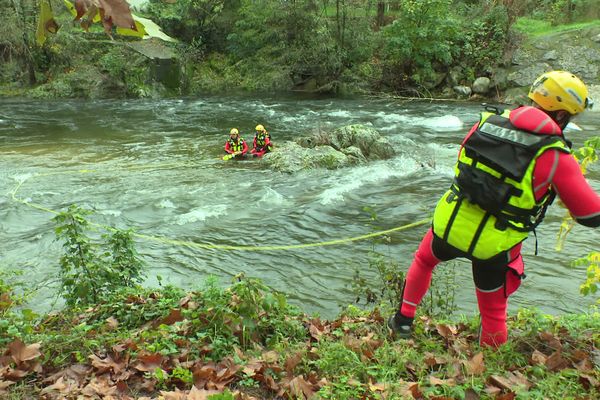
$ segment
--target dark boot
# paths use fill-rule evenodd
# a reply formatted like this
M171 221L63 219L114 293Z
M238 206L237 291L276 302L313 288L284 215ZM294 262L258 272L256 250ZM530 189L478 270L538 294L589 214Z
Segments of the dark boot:
M412 325L414 318L409 318L404 316L398 311L397 313L389 318L387 324L388 328L392 330L392 334L400 338L406 339L412 337Z

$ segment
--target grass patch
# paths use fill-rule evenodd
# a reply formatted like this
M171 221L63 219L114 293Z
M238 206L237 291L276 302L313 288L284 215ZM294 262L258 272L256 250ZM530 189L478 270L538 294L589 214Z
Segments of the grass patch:
M478 320L472 316L446 322L423 316L415 320L415 334L412 340L393 340L385 327L385 315L377 309L363 310L351 305L333 320L323 320L290 306L285 297L256 280L240 278L224 289L211 280L192 293L171 287L155 289L125 288L88 307L71 307L46 315L5 310L0 313L0 351L6 356L0 359L0 398L39 398L54 399L109 394L121 398L191 398L256 400L261 399L404 399L408 398L547 399L565 399L577 393L580 398L600 398L600 368L597 350L600 345L600 313L594 309L585 314L552 317L533 310L522 310L509 320L510 341L498 349L480 348L477 342Z
M535 37L560 33L594 27L600 27L600 20L596 20L588 22L581 22L570 24L559 25L553 26L549 21L529 18L525 17L522 17L517 20L513 26L514 29L529 36Z

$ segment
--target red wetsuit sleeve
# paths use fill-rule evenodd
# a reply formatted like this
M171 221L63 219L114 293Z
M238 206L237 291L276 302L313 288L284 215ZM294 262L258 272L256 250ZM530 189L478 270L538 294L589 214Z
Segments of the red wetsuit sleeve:
M256 148L257 146L257 138L255 135L253 142L253 148Z
M477 123L472 126L474 127L472 127L464 138L462 142L459 151L459 155L465 143L475 131L478 127L479 123L477 121Z
M224 148L226 152L231 154L232 153L234 152L231 149L230 143L231 142L227 141Z
M243 145L242 154L246 154L248 150L248 146L246 142L247 141L242 141Z
M570 154L555 150L550 150L543 153L538 159L534 170L533 185L538 201L546 192L551 185L554 190L563 202L575 220L580 224L591 227L600 227L600 197L591 187L585 178L576 159Z

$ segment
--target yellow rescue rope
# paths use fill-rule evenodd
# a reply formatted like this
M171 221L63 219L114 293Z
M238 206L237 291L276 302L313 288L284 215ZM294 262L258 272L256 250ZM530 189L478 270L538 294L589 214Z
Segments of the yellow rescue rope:
M427 224L431 222L431 218L427 218L418 221L397 227L354 237L310 243L287 245L261 246L245 246L223 245L171 239L171 238L134 233L134 236L145 240L178 246L183 246L192 248L246 251L268 251L291 250L337 245L358 241L385 235L396 232ZM97 170L85 169L60 171L33 175L20 181L11 192L11 196L14 201L38 210L58 215L60 212L43 206L17 197L17 193L25 181L30 178L63 174L80 174L97 172ZM121 168L125 170L130 170L154 168L171 168L181 166L185 164L160 164L149 166L136 166ZM114 232L114 228L94 223L89 224Z

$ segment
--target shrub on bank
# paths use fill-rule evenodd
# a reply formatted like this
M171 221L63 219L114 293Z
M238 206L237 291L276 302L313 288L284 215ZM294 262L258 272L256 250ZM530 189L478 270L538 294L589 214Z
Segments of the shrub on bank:
M122 288L89 307L68 307L58 312L37 316L29 312L5 310L0 315L0 347L4 355L0 360L0 393L7 398L75 398L80 395L102 397L170 399L212 395L214 399L246 399L311 398L334 399L385 398L390 399L413 398L449 399L460 398L502 399L523 398L597 398L600 393L600 370L597 349L600 344L600 313L595 309L586 314L552 317L533 310L522 310L509 321L512 339L498 350L482 349L477 344L478 320L466 318L452 321L433 320L425 315L417 320L413 340L395 340L389 336L379 309L364 311L351 305L336 318L328 321L304 313L288 303L286 297L256 280L237 277L230 287L222 288L214 278L196 291L186 292L170 286L154 289Z

